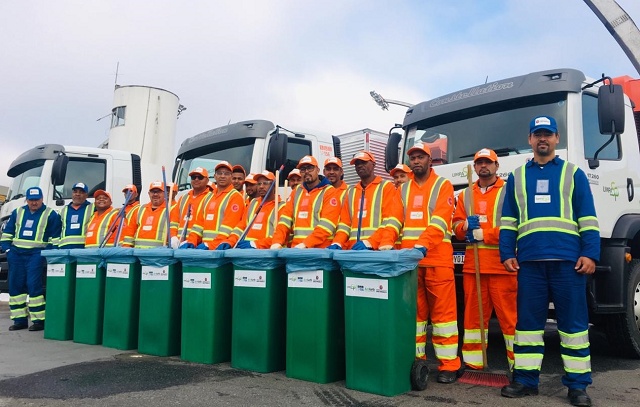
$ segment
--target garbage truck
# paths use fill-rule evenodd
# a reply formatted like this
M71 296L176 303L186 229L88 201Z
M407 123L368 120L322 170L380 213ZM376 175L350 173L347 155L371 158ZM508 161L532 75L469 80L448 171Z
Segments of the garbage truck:
M419 140L430 146L437 157L433 162L435 173L449 179L457 191L467 186L467 165L472 162L475 152L485 147L495 150L499 158L499 176L506 179L509 173L533 157L527 138L529 122L534 117L542 115L552 116L557 120L560 137L556 152L563 159L576 164L586 172L594 197L601 235L601 254L595 274L589 278L587 295L591 321L595 327L605 332L612 349L625 357L640 358L640 81L629 77L591 79L576 69L552 69L495 81L453 92L412 106L406 112L403 123L391 131L385 153L385 166L388 171L401 160L408 163L405 152ZM454 257L458 278L464 261L465 242L454 242Z

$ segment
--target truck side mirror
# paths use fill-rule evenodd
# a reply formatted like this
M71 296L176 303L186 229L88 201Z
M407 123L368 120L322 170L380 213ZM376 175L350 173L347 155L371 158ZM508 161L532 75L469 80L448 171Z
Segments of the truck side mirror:
M51 174L51 182L53 186L63 185L66 177L67 166L69 159L64 153L60 152L55 159L53 163Z
M288 139L287 135L280 133L278 128L271 134L268 146L265 168L269 171L274 172L279 169L280 166L286 163Z
M598 115L600 134L619 134L624 132L625 124L624 93L621 85L611 85L602 85L598 91Z
M395 132L390 134L387 143L385 150L385 168L388 173L399 163L399 144L402 139L402 134Z

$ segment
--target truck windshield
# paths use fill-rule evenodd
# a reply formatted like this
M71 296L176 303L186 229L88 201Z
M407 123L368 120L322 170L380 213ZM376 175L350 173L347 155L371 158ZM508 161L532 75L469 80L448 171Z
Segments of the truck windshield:
M480 105L461 111L452 111L425 119L419 122L406 125L407 133L404 152L418 141L422 141L430 146L434 165L471 161L475 153L482 148L491 148L500 156L528 153L532 151L528 143L529 122L536 116L547 115L555 118L561 135L557 149L566 148L566 126L566 92L525 97L488 105ZM408 163L408 157L404 155L405 163Z
M8 197L7 201L24 198L28 188L39 186L41 176L43 169L43 164L33 167L18 175L14 178L7 197Z

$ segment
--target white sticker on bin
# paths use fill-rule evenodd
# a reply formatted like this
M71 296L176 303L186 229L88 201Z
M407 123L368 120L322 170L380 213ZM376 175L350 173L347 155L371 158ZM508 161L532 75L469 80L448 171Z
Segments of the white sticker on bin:
M78 264L76 270L76 278L96 278L96 265L94 264L89 265L87 264Z
M388 300L388 280L384 279L372 279L364 278L346 277L345 282L345 296L352 297L359 297Z
M128 279L130 275L130 264L125 264L107 263L106 278L119 278Z
M65 275L65 268L66 270L65 264L48 264L47 267L47 277L64 277Z
M183 273L183 288L204 289L211 289L211 273Z
M168 281L169 277L168 269L169 271L169 266L162 267L146 266L141 266L141 280L145 280Z
M301 271L289 273L287 276L288 282L288 287L297 288L323 288L323 270L313 270L311 271Z
M267 279L266 270L256 271L258 270L234 270L234 286L239 287L266 288L266 283Z

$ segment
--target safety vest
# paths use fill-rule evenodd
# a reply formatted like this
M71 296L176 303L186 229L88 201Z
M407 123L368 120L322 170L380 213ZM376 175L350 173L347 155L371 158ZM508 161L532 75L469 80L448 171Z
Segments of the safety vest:
M203 200L210 194L209 188L205 188L204 191L196 196L193 196L193 189L186 194L180 197L176 205L173 206L171 213L171 221L170 225L171 229L171 236L182 237L186 220L187 230L184 232L185 238L193 226L196 218L196 214L201 210Z
M231 184L226 189L206 196L201 203L201 207L187 240L194 245L198 245L201 241L208 244L215 242L219 243L223 240L227 239L242 218L245 208L242 196Z
M46 206L37 218L25 216L28 210L26 207L20 207L15 210L16 214L15 230L13 234L4 231L1 239L4 241L11 240L13 246L24 249L44 249L50 242L50 236L46 236L46 229L49 221L49 217L54 211ZM30 226L26 223L30 221L34 222Z
M242 220L234 230L227 241L230 245L235 246L248 224L253 220L252 225L246 233L244 240L256 242L257 248L268 249L271 245L273 235L275 231L275 227L274 223L278 218L279 212L284 207L284 202L279 199L278 206L279 210L274 210L275 204L274 200L267 202L261 208L259 214L257 211L262 201L262 198L256 198L251 201L243 216Z
M340 204L341 206L343 202L349 188L349 186L343 181L340 187L336 189L336 197L337 197Z
M117 225L112 226L117 219L117 216L120 210L113 208L105 210L101 215L96 211L92 215L87 228L85 243L85 248L97 248L103 243L112 245L115 241L117 234ZM110 236L105 243L105 239L110 230L111 230Z
M86 201L77 209L73 208L72 204L65 205L60 213L62 224L62 230L58 246L60 248L65 248L65 246L74 246L83 247L85 242L85 235L90 218L94 211L94 205L88 201Z
M151 203L147 203L138 209L137 217L131 219L125 230L123 242L123 246L139 248L155 248L165 246L167 239L166 204L164 203L153 211Z

